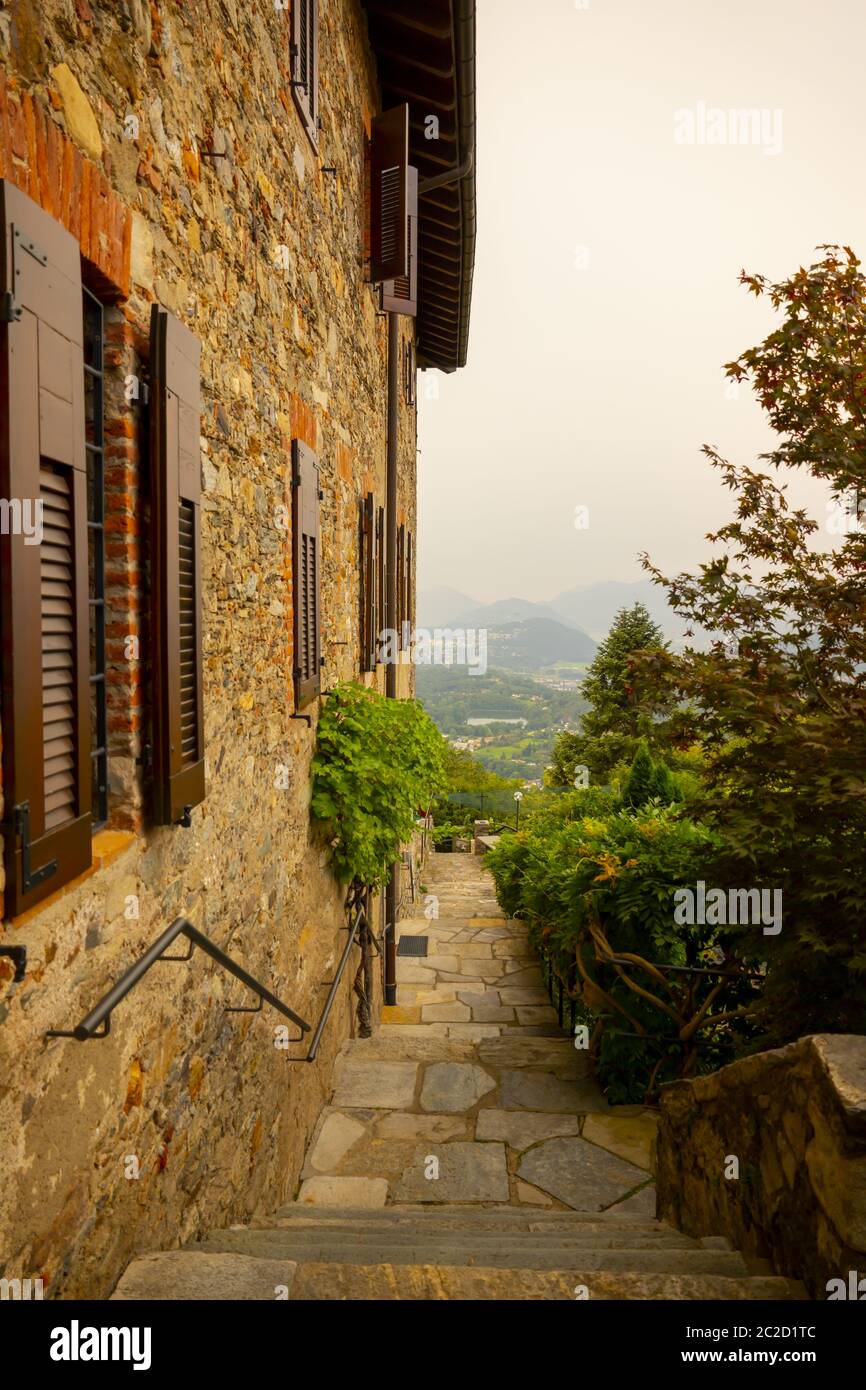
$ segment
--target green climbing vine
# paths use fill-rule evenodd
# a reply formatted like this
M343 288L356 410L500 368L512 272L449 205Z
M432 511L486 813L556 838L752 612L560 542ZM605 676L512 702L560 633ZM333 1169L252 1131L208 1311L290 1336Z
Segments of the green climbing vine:
M316 753L314 758L311 812L328 839L334 871L341 882L357 881L379 888L387 879L390 866L399 855L400 845L410 838L416 816L445 785L445 742L435 725L415 700L390 700L356 683L343 683L329 694L319 721Z

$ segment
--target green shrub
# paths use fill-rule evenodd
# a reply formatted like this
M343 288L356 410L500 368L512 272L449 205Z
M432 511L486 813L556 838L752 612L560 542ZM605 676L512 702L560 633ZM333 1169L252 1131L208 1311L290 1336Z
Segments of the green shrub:
M357 881L377 888L386 881L391 865L399 855L400 846L412 835L416 815L444 785L444 739L417 701L389 700L353 682L339 686L327 696L319 723L313 774L311 813L328 840L334 871L341 882Z
M669 805L682 799L670 768L662 761L654 761L646 741L641 741L625 782L622 797L622 806L638 810L654 800L661 805Z
M597 1075L613 1102L638 1102L653 1096L661 1082L715 1067L732 1058L737 1040L730 1024L753 993L753 985L742 974L727 982L716 976L656 970L657 965L713 969L724 946L723 929L707 925L679 925L675 920L675 891L698 879L716 841L709 831L666 807L653 806L641 811L618 810L599 816L539 818L518 836L505 836L487 857L503 910L527 920L533 940L546 954L592 1028Z

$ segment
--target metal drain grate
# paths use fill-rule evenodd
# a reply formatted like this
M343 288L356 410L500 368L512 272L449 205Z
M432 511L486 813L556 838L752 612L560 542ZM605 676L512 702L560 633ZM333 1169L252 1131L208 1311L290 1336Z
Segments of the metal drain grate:
M426 957L428 952L428 937L419 935L402 935L398 941L397 956Z

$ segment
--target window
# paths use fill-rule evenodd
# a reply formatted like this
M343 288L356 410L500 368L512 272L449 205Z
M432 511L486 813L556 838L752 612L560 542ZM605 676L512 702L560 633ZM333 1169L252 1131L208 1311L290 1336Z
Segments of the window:
M291 74L292 91L295 104L313 148L318 151L319 106L318 91L318 0L293 0L292 15Z
M373 283L395 281L406 277L410 271L410 179L408 159L409 137L409 105L402 105L383 113L373 121L370 160L370 278Z
M104 406L104 349L103 306L85 286L83 291L85 443L87 480L88 578L90 655L91 774L93 829L102 825L108 820L108 761L107 738L105 551Z
M407 407L411 408L415 405L416 393L416 376L414 343L407 339L404 343L403 356L403 374L404 396Z
M362 671L372 671L376 669L379 642L378 585L378 513L373 492L369 492L361 501L360 534L360 667Z
M406 171L407 221L406 228L407 272L383 283L381 287L381 309L416 318L418 306L418 169L409 165Z
M86 450L81 264L78 244L66 230L9 181L0 181L0 233L11 250L5 301L10 316L0 344L8 407L0 419L0 492L12 513L38 508L38 534L24 526L4 526L0 539L0 606L3 634L2 684L6 878L4 914L15 917L90 867L92 763L90 703L96 682L91 682L88 494L91 452L99 473L101 439L92 390L89 430L95 451Z
M154 818L160 824L191 826L190 811L205 798L202 627L202 574L200 528L200 342L182 322L156 304L151 307L150 358L150 421L152 576Z
M318 458L314 451L296 438L292 443L293 492L293 577L295 705L299 711L319 695L321 687L320 570L320 491Z

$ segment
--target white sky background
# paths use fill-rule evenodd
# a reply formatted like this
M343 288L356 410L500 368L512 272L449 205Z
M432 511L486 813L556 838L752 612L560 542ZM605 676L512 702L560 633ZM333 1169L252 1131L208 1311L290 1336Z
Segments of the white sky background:
M751 463L773 439L747 387L728 400L722 365L761 340L775 323L772 310L736 282L741 267L779 280L815 259L819 242L848 242L866 261L866 75L866 5L860 0L590 0L586 10L567 0L478 0L478 240L468 367L448 377L428 372L419 378L419 586L450 585L484 601L515 595L540 601L581 583L642 578L636 555L644 548L668 572L693 568L709 551L703 535L731 515L730 499L699 451L706 441L734 460ZM674 140L675 111L708 107L782 110L782 153L772 156L754 146L682 145ZM790 492L823 519L825 494L804 478ZM575 530L574 511L589 507L590 529ZM439 400L424 399L432 380L439 382ZM588 266L576 268L579 247L586 247Z

